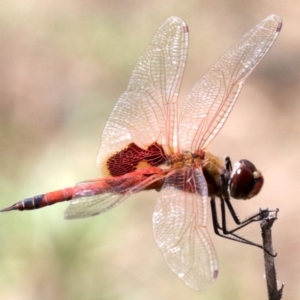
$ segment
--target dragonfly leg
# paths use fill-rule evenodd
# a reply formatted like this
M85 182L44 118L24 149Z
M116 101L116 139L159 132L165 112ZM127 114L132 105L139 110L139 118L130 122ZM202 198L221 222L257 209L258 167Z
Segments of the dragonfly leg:
M238 217L231 203L229 198L222 198L221 201L221 211L224 211L224 216L225 214L225 208L224 201L235 223L239 226L234 229L229 231L229 233L232 233L236 231L253 222L260 221L263 219L265 214L266 210L261 210L257 213L241 221Z
M226 156L225 159L225 167L227 171L231 172L232 170L232 165L231 160L229 156Z
M277 254L271 253L261 245L257 243L251 241L236 234L235 232L253 222L262 220L265 214L266 210L262 210L258 213L248 218L243 221L240 221L235 212L229 200L229 199L220 198L221 214L221 226L218 219L218 215L215 198L212 198L210 202L211 206L213 225L215 234L221 237L232 240L242 243L257 247L264 250L266 252L271 256L275 257ZM225 202L231 215L234 220L239 226L231 230L227 229L226 215L226 211Z

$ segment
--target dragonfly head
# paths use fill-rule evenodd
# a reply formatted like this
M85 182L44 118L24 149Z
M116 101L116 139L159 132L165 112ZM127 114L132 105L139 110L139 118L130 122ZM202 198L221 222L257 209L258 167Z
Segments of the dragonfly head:
M229 179L229 188L231 197L238 199L245 199L243 200L249 199L257 195L261 189L264 183L264 179L260 171L258 171L254 165L248 160L243 159L236 163L235 163Z

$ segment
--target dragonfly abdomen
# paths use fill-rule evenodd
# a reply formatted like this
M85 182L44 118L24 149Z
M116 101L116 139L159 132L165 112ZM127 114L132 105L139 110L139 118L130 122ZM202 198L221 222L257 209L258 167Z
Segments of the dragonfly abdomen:
M19 211L37 209L42 207L51 205L60 202L71 200L73 196L74 190L74 188L68 188L64 189L39 195L29 198L27 198L23 200L18 202L11 206L1 210L0 212L2 212L14 210L21 210Z

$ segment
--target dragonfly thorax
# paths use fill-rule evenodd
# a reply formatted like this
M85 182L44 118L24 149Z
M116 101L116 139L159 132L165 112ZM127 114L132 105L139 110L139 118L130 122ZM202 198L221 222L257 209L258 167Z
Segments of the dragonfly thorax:
M190 151L183 151L183 152L172 155L169 156L169 164L171 168L176 169L187 167L203 167L204 159L205 161L205 152L202 150L197 153L193 153Z

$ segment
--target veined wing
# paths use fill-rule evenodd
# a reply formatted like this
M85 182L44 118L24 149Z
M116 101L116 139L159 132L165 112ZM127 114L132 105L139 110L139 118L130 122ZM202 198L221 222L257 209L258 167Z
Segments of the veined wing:
M193 152L197 149L206 148L211 141L223 126L238 96L244 82L268 51L275 41L281 29L282 23L280 17L272 14L251 30L235 45L228 49L208 72L193 88L184 103L180 119L179 138L180 142L179 145L182 150L188 150Z
M177 147L177 98L186 60L188 44L188 31L187 26L183 20L177 17L170 17L158 30L149 45L138 60L128 85L127 89L117 102L107 122L103 132L101 144L97 160L98 167L103 167L107 158L125 148L132 142L144 149L151 144L155 142L164 146Z
M207 220L207 202L208 192L206 182L201 169L184 168L172 171L168 177L166 178L153 214L153 224L155 240L164 257L166 262L172 271L176 274L191 288L197 290L205 289L209 285L216 279L218 272L218 265L215 251L210 239L206 226Z
M162 183L158 183L158 181L163 180L165 176L162 172L151 174L153 175L140 173L135 175L136 171L126 175L125 176L105 178L97 180L82 182L77 184L74 188L73 198L65 212L65 218L70 219L81 218L93 216L106 212L122 202L128 197L133 194L148 188L152 185L156 184L154 188L159 188Z

